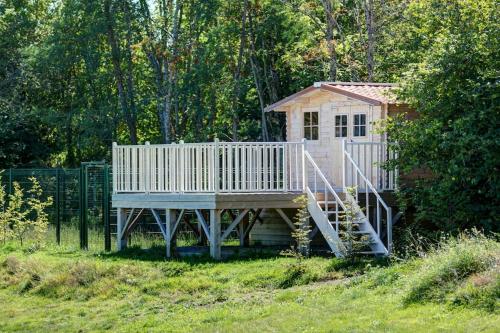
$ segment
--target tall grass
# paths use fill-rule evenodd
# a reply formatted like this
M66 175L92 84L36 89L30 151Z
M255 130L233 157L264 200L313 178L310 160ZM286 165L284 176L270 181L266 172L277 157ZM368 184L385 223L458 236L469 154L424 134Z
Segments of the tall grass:
M449 301L459 304L459 294L463 294L463 287L471 279L487 275L490 279L485 283L498 292L498 286L500 255L500 243L475 231L464 233L457 237L448 239L442 242L438 246L427 253L421 262L417 271L408 278L409 289L403 299L404 304L430 301L445 302ZM468 293L470 297L483 297L478 294L479 288ZM469 284L468 289L475 287Z

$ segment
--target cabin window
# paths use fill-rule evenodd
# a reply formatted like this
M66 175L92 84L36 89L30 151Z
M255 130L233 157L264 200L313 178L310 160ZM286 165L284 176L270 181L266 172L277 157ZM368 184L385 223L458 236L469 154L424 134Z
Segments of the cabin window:
M354 117L354 131L353 135L356 137L361 137L366 136L366 114L355 114Z
M347 115L336 115L335 118L335 137L347 137L347 133L348 127L347 123L348 121Z
M319 117L318 112L304 112L304 138L308 140L318 140L319 138Z

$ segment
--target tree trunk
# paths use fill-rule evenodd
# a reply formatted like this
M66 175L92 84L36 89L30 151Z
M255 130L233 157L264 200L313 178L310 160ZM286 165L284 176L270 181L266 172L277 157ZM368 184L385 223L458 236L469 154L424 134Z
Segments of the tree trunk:
M375 48L375 38L374 7L373 0L364 0L365 13L365 17L367 33L367 49L366 53L367 61L367 67L368 81L371 82L374 80L374 72L375 62L374 58Z
M333 15L332 10L332 5L331 0L321 0L323 5L326 17L326 38L328 47L329 57L329 81L336 81L337 77L337 61L336 48L334 34L334 27L336 24L336 20Z
M241 94L240 80L241 76L241 71L243 60L243 55L245 46L246 38L246 21L248 6L248 0L244 0L242 12L240 36L240 41L237 64L233 77L234 81L233 101L232 105L233 110L232 115L232 141L238 141L238 135L239 113L239 109Z
M266 118L265 114L265 110L264 93L261 81L260 80L260 71L258 67L257 59L255 55L256 54L255 45L255 36L253 28L253 23L251 11L248 14L249 25L250 39L251 52L250 57L250 62L255 84L258 96L260 108L261 108L261 132L263 141L269 141L269 137Z
M136 123L134 118L130 112L128 105L127 98L124 86L124 78L120 63L121 61L121 57L119 47L115 35L113 24L113 16L111 10L111 0L105 0L104 5L104 11L106 23L108 42L111 48L111 57L115 79L116 81L120 104L129 132L130 140L132 144L137 144L137 136Z

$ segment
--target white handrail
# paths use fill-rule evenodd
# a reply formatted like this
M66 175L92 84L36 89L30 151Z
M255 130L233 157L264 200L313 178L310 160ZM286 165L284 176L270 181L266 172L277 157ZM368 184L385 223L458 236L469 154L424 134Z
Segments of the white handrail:
M332 223L335 223L335 230L338 234L340 225L341 217L341 212L339 206L343 211L347 210L343 202L335 190L331 185L308 151L304 151L303 155L305 160L312 166L313 170L313 188L309 187L308 175L304 175L306 179L305 184L306 191L310 192L316 200L318 200L319 194L323 194L323 207L319 206L328 220L330 219L328 215L333 213L335 217L335 221ZM322 193L318 190L317 181L318 175L324 186ZM336 210L330 211L329 206L330 203L334 204ZM304 169L304 174L306 174L308 167L307 163ZM333 196L334 201L330 201L329 194Z
M358 203L360 179L364 182L365 196L365 215L369 223L371 222L370 215L371 217L370 210L369 197L370 191L376 197L376 227L375 231L381 239L381 216L380 207L381 205L386 212L387 235L386 248L389 254L392 248L392 208L388 206L368 178L367 178L349 152L348 152L344 142L343 153L343 178L347 180L347 167L346 162L349 162L351 169L355 172L354 177L354 184L355 198L351 198ZM344 181L344 190L347 194L347 186Z

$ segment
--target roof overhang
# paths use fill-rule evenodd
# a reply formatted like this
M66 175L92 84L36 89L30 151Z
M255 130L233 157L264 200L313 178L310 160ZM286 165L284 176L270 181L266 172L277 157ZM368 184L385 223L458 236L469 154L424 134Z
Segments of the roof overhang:
M332 84L327 82L315 82L314 85L308 87L302 90L279 101L268 106L264 110L265 112L276 111L286 111L286 104L295 101L299 98L312 93L316 91L326 91L335 93L349 97L358 100L363 101L369 104L377 106L385 104L397 104L395 103L389 103L381 101L376 99L343 89L339 88ZM395 86L392 84L376 84L382 86ZM363 83L349 83L355 85L363 85Z

